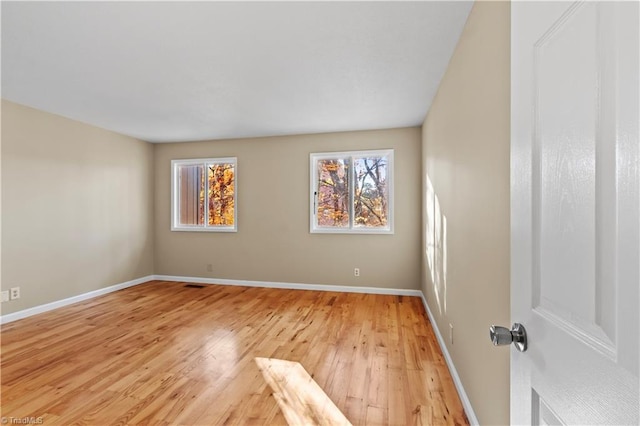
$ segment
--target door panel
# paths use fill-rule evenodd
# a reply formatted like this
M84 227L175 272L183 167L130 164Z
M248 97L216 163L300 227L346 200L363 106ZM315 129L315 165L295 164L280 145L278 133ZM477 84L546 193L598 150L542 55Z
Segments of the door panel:
M607 117L598 117L601 80L611 77L602 73L605 45L598 43L598 28L608 31L609 20L602 19L595 2L573 6L534 44L533 77L534 102L532 187L534 200L533 221L533 309L573 336L615 358L615 322L612 317L613 299L609 296L615 293L615 282L606 278L612 276L615 253L611 250L614 233L615 204L601 198L615 191L611 178L615 175L615 163L607 161L615 155L614 136L600 128ZM578 292L574 283L582 283ZM602 114L613 113L605 109Z
M532 393L533 420L532 424L550 426L561 425L563 424L559 417L549 406L544 399L539 396L534 390Z
M511 415L513 424L639 424L638 347L639 334L638 299L640 248L640 203L637 189L640 184L638 128L638 4L605 2L512 2L512 320L526 325L530 349L522 354L512 349L512 392Z

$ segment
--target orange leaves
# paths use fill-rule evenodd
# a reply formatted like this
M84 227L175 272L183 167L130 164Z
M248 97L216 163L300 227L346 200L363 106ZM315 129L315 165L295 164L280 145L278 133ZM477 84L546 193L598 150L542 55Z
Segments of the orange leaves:
M208 225L233 225L235 220L235 202L234 198L235 190L235 166L232 164L208 164L208 171L209 197L209 212Z
M349 182L347 174L348 166L348 160L340 159L323 159L317 161L318 185L316 213L319 226L343 227L349 225Z
M232 167L232 165L226 165L224 166L229 167L224 169L223 174L223 183L228 186L231 185L234 177L234 171Z
M339 170L338 169L338 164L332 160L330 161L324 162L323 167L325 170L330 172Z

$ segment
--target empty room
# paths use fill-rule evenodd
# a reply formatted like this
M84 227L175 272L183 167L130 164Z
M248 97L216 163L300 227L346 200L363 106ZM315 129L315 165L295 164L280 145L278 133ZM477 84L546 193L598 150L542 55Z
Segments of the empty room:
M401 1L181 2L1 1L0 419L2 424L113 425L413 425L640 424L640 67L639 2Z

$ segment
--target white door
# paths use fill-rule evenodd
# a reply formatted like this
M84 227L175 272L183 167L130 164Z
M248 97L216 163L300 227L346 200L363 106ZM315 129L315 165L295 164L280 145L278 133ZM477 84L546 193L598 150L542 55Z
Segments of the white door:
M511 347L511 420L513 424L639 424L639 357L640 167L638 91L639 11L637 2L586 2L512 2L511 233L511 263L512 321L523 324L528 334L528 349L522 353Z

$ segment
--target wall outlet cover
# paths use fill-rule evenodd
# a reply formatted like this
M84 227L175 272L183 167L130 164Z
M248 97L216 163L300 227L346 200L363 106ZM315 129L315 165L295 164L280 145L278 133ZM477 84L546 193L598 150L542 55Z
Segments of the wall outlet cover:
M19 299L20 297L20 287L14 287L10 289L10 299L12 300Z

